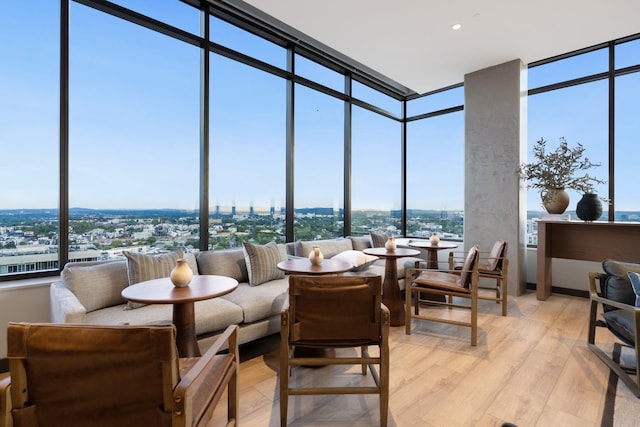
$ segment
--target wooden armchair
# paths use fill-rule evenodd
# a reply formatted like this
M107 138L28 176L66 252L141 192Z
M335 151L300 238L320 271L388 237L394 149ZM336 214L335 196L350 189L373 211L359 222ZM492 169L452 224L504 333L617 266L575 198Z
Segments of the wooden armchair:
M405 295L406 317L405 326L407 335L411 335L411 318L471 327L471 346L477 345L478 282L478 267L479 253L477 245L469 249L462 269L445 271L419 268L407 268L405 275L406 289ZM468 321L462 321L434 315L426 315L420 313L421 300L419 296L422 292L431 295L441 295L449 298L443 302L439 301L429 301L429 304L446 306L450 308L470 309L470 317ZM455 297L469 299L470 305L457 303Z
M389 354L388 339L390 319L389 310L381 303L382 289L380 276L307 276L291 275L289 281L289 299L281 313L280 395L280 406L281 426L286 426L288 414L288 396L293 395L344 394L380 394L380 426L387 426L389 389ZM376 386L304 386L293 388L290 384L291 366L320 366L324 365L361 365L363 376L370 369ZM360 357L333 356L297 357L294 350L296 346L314 349L360 348ZM368 346L379 346L379 356L371 356L368 351ZM379 365L379 373L374 369L374 365Z
M53 426L205 426L210 420L217 404L228 387L228 426L236 425L238 405L238 347L237 326L230 325L202 357L179 359L175 343L175 327L171 325L143 326L104 326L10 323L8 327L8 352L10 375L1 382L0 422L3 427L37 426L42 427ZM216 354L227 341L230 351L225 354Z
M628 271L640 272L640 264L618 262L606 259L603 263L605 273L589 272L590 299L591 303L590 309L588 335L588 346L629 388L640 399L640 354L639 350L640 336L640 307L635 306L635 296L627 275ZM596 331L599 326L604 326L616 337L626 345L635 351L635 366L624 366L618 361L614 360L609 349L605 350L596 341ZM596 319L600 310L604 321Z
M485 282L480 280L478 286L479 292L478 299L494 301L501 304L502 316L507 316L508 298L508 242L501 240L497 240L489 252L479 252L478 271L478 275L479 279L488 279L495 280L495 285L491 286ZM464 262L464 256L459 255L454 252L449 252L448 262L450 270L461 270ZM493 293L484 292L480 292L480 290L489 290Z

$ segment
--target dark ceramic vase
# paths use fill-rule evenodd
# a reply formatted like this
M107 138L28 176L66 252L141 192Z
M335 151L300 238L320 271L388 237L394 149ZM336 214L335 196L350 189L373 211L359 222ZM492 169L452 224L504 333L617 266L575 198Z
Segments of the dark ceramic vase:
M603 210L601 201L596 194L588 193L584 194L580 201L578 201L576 208L576 213L579 218L585 221L593 221L598 219L601 215Z

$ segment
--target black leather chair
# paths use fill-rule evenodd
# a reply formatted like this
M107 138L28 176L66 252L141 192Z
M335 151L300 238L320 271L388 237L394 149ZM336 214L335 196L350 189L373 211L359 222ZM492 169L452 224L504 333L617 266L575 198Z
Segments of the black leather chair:
M636 297L627 273L631 271L640 272L640 264L621 262L608 259L602 262L604 273L589 272L591 306L590 311L588 337L588 346L634 393L638 397L640 397L639 349L640 337L640 307L635 306ZM623 366L612 358L610 350L605 351L596 341L596 331L598 327L605 327L627 346L635 349L635 367ZM602 314L602 321L597 318L600 310Z

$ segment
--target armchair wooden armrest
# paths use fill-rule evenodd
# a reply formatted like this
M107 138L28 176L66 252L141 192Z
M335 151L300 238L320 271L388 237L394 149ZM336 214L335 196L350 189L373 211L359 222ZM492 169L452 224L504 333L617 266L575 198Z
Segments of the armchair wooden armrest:
M201 420L209 420L225 390L228 386L228 426L237 425L238 398L239 353L238 344L238 325L231 325L218 337L214 343L181 378L180 382L176 386L173 393L174 402L173 421L173 426L185 426L200 425ZM228 342L228 354L218 354L226 342Z

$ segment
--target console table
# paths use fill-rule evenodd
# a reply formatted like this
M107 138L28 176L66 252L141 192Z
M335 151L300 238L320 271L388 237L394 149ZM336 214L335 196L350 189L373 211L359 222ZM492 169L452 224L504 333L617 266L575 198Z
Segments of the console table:
M537 273L536 293L538 300L545 300L550 296L552 288L551 278L552 274L551 262L552 258L561 258L600 262L608 258L628 262L640 262L640 223L620 222L547 221L540 220L538 224Z

